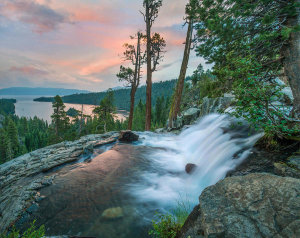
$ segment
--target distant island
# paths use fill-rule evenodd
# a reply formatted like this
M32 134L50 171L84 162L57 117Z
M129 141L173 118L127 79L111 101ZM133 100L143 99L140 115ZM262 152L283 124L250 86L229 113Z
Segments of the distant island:
M99 105L100 101L107 95L107 90L102 92L94 93L86 93L63 96L62 99L64 103L81 104L95 105ZM176 84L176 80L169 80L171 81L166 81L155 83L153 84L152 99L152 105L155 106L158 97L163 97L166 99L171 97ZM114 93L115 105L119 110L124 110L129 111L130 107L130 88L113 88ZM137 89L135 100L136 105L140 100L144 103L146 100L146 86L142 86ZM43 102L53 102L54 98L52 97L42 97L34 99L34 101Z
M48 88L38 87L34 88L28 87L9 87L11 88L6 88L0 89L0 95L44 95L53 96L58 95L62 96L74 94L83 93L90 93L90 91L84 90L73 89L55 88Z

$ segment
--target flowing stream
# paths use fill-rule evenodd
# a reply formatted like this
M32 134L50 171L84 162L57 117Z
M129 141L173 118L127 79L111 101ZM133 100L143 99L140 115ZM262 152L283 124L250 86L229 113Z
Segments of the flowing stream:
M133 144L127 144L117 143L96 149L94 154L87 160L81 159L78 163L65 166L49 173L49 176L55 174L54 184L39 191L42 197L27 223L36 218L38 225L45 224L47 235L69 235L103 237L147 237L148 231L156 211L163 212L173 212L180 205L189 211L197 204L199 195L207 187L214 184L225 177L227 172L234 169L238 165L250 154L253 144L263 135L259 134L249 135L249 130L242 126L232 127L232 119L225 116L214 114L205 117L196 124L185 130L180 135L151 133L149 132L139 133L140 137L139 141ZM185 167L190 162L197 166L192 174L186 174ZM113 217L105 217L107 209L113 209Z

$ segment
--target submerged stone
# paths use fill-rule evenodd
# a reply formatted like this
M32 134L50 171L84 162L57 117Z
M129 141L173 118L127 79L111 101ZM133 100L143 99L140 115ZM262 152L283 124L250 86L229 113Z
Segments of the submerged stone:
M108 219L114 219L123 217L123 209L120 207L116 207L112 208L109 208L103 211L102 216L103 218Z

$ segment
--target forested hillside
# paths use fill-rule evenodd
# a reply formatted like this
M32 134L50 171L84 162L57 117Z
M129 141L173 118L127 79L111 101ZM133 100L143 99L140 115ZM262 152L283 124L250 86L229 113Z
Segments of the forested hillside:
M62 97L64 103L87 104L95 105L99 105L100 101L106 96L107 92L98 92L100 93L77 94ZM166 98L171 96L177 80L169 80L171 81L166 81L153 84L152 101L152 106L155 106L158 97L164 96ZM115 90L114 92L115 102L115 106L119 109L125 110L129 110L130 106L130 88L124 88L126 89ZM135 102L136 106L140 100L144 103L146 100L146 86L141 86L136 93ZM43 97L35 99L35 101L46 102L53 102L54 98L50 97Z
M15 112L15 107L14 103L16 103L16 99L0 99L0 114L14 114Z

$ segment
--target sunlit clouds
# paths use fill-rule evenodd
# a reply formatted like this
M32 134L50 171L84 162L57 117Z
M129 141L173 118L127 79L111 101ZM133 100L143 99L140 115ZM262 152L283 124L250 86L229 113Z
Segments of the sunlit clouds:
M141 0L29 0L1 0L0 7L0 88L15 86L30 86L59 87L85 89L93 91L99 91L121 85L115 76L122 62L122 45L129 40L129 36L134 34L139 30L144 31L143 17L138 11L143 9ZM178 77L183 51L186 28L183 29L185 5L188 0L164 0L162 9L153 29L161 34L167 42L167 47L164 60L153 76L154 81L167 80ZM202 60L192 55L189 70L190 74Z

